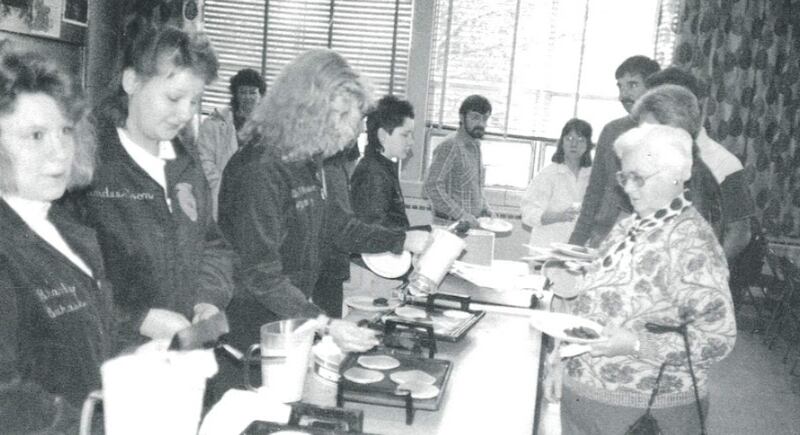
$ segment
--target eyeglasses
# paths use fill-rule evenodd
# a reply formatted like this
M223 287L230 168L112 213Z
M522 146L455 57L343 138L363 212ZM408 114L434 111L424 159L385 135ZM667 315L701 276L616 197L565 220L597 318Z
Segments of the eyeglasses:
M658 174L660 171L651 174L644 177L635 172L627 172L619 171L615 173L616 179L619 185L624 188L629 181L633 183L635 187L639 188L643 187L646 181L652 177Z

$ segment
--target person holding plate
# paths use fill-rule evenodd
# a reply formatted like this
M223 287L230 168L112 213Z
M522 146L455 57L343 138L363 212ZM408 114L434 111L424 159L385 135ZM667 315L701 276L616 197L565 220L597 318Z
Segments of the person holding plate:
M567 242L574 228L580 209L580 205L586 190L591 172L591 151L594 147L592 140L592 127L588 122L575 118L569 120L564 126L557 144L557 149L552 158L552 164L546 167L532 179L521 201L522 222L531 227L530 246L548 248L552 242Z
M662 125L645 125L626 132L613 145L621 161L621 170L617 174L618 181L631 200L635 213L619 221L600 247L598 258L575 280L574 293L561 292L561 296L575 296L568 306L572 314L603 324L602 339L593 344L590 352L561 361L564 382L561 397L562 429L569 434L623 433L644 414L657 381L662 364L666 363L651 412L665 434L698 433L701 424L693 384L695 378L699 399L705 416L709 405L709 370L732 351L736 338L736 325L728 282L728 271L724 253L712 229L684 194L684 182L690 177L692 164L692 138L685 130ZM690 367L683 336L676 333L658 333L649 323L675 328L687 324L691 363ZM555 372L551 371L545 390L550 399L558 396L560 385L554 384ZM549 276L557 285L560 275L555 273Z

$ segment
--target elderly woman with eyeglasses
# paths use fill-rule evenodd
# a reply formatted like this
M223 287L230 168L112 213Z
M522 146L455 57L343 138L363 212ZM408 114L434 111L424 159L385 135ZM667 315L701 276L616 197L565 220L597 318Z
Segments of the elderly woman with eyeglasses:
M646 125L631 130L619 138L613 147L622 161L617 179L631 200L635 213L619 222L600 247L600 256L576 279L574 288L561 291L561 297L573 298L569 306L572 314L593 320L605 327L600 334L606 339L591 345L591 351L563 361L563 391L556 385L548 384L547 393L552 397L561 393L562 428L566 434L622 433L645 413L662 364L667 363L651 411L664 433L698 433L700 425L692 379L682 336L676 333L656 334L646 323L675 326L687 323L692 366L703 408L708 408L708 370L732 350L736 337L736 326L728 283L728 271L724 253L708 223L699 214L685 194L684 182L690 178L692 162L692 138L684 130L662 125ZM556 282L565 276L554 272L549 278Z
M98 243L94 231L76 222L57 201L66 190L85 185L92 178L94 142L82 133L83 103L78 89L59 66L35 53L17 51L5 43L0 52L0 433L76 433L80 407L88 392L100 387L100 364L109 356L111 343L111 287L106 279Z

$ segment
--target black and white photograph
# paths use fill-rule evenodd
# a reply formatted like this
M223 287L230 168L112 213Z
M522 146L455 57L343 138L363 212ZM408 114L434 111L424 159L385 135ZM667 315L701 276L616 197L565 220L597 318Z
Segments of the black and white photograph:
M800 0L0 0L0 433L236 435L298 434L707 435L798 435L800 426Z

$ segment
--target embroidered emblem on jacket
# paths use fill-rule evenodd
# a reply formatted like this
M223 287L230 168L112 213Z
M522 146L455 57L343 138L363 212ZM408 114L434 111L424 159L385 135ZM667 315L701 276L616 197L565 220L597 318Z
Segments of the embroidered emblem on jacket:
M33 291L43 304L47 315L51 318L55 318L68 313L76 311L87 306L86 302L79 299L76 291L76 287L72 285L68 286L63 283L59 283L58 287L47 289L38 288Z

